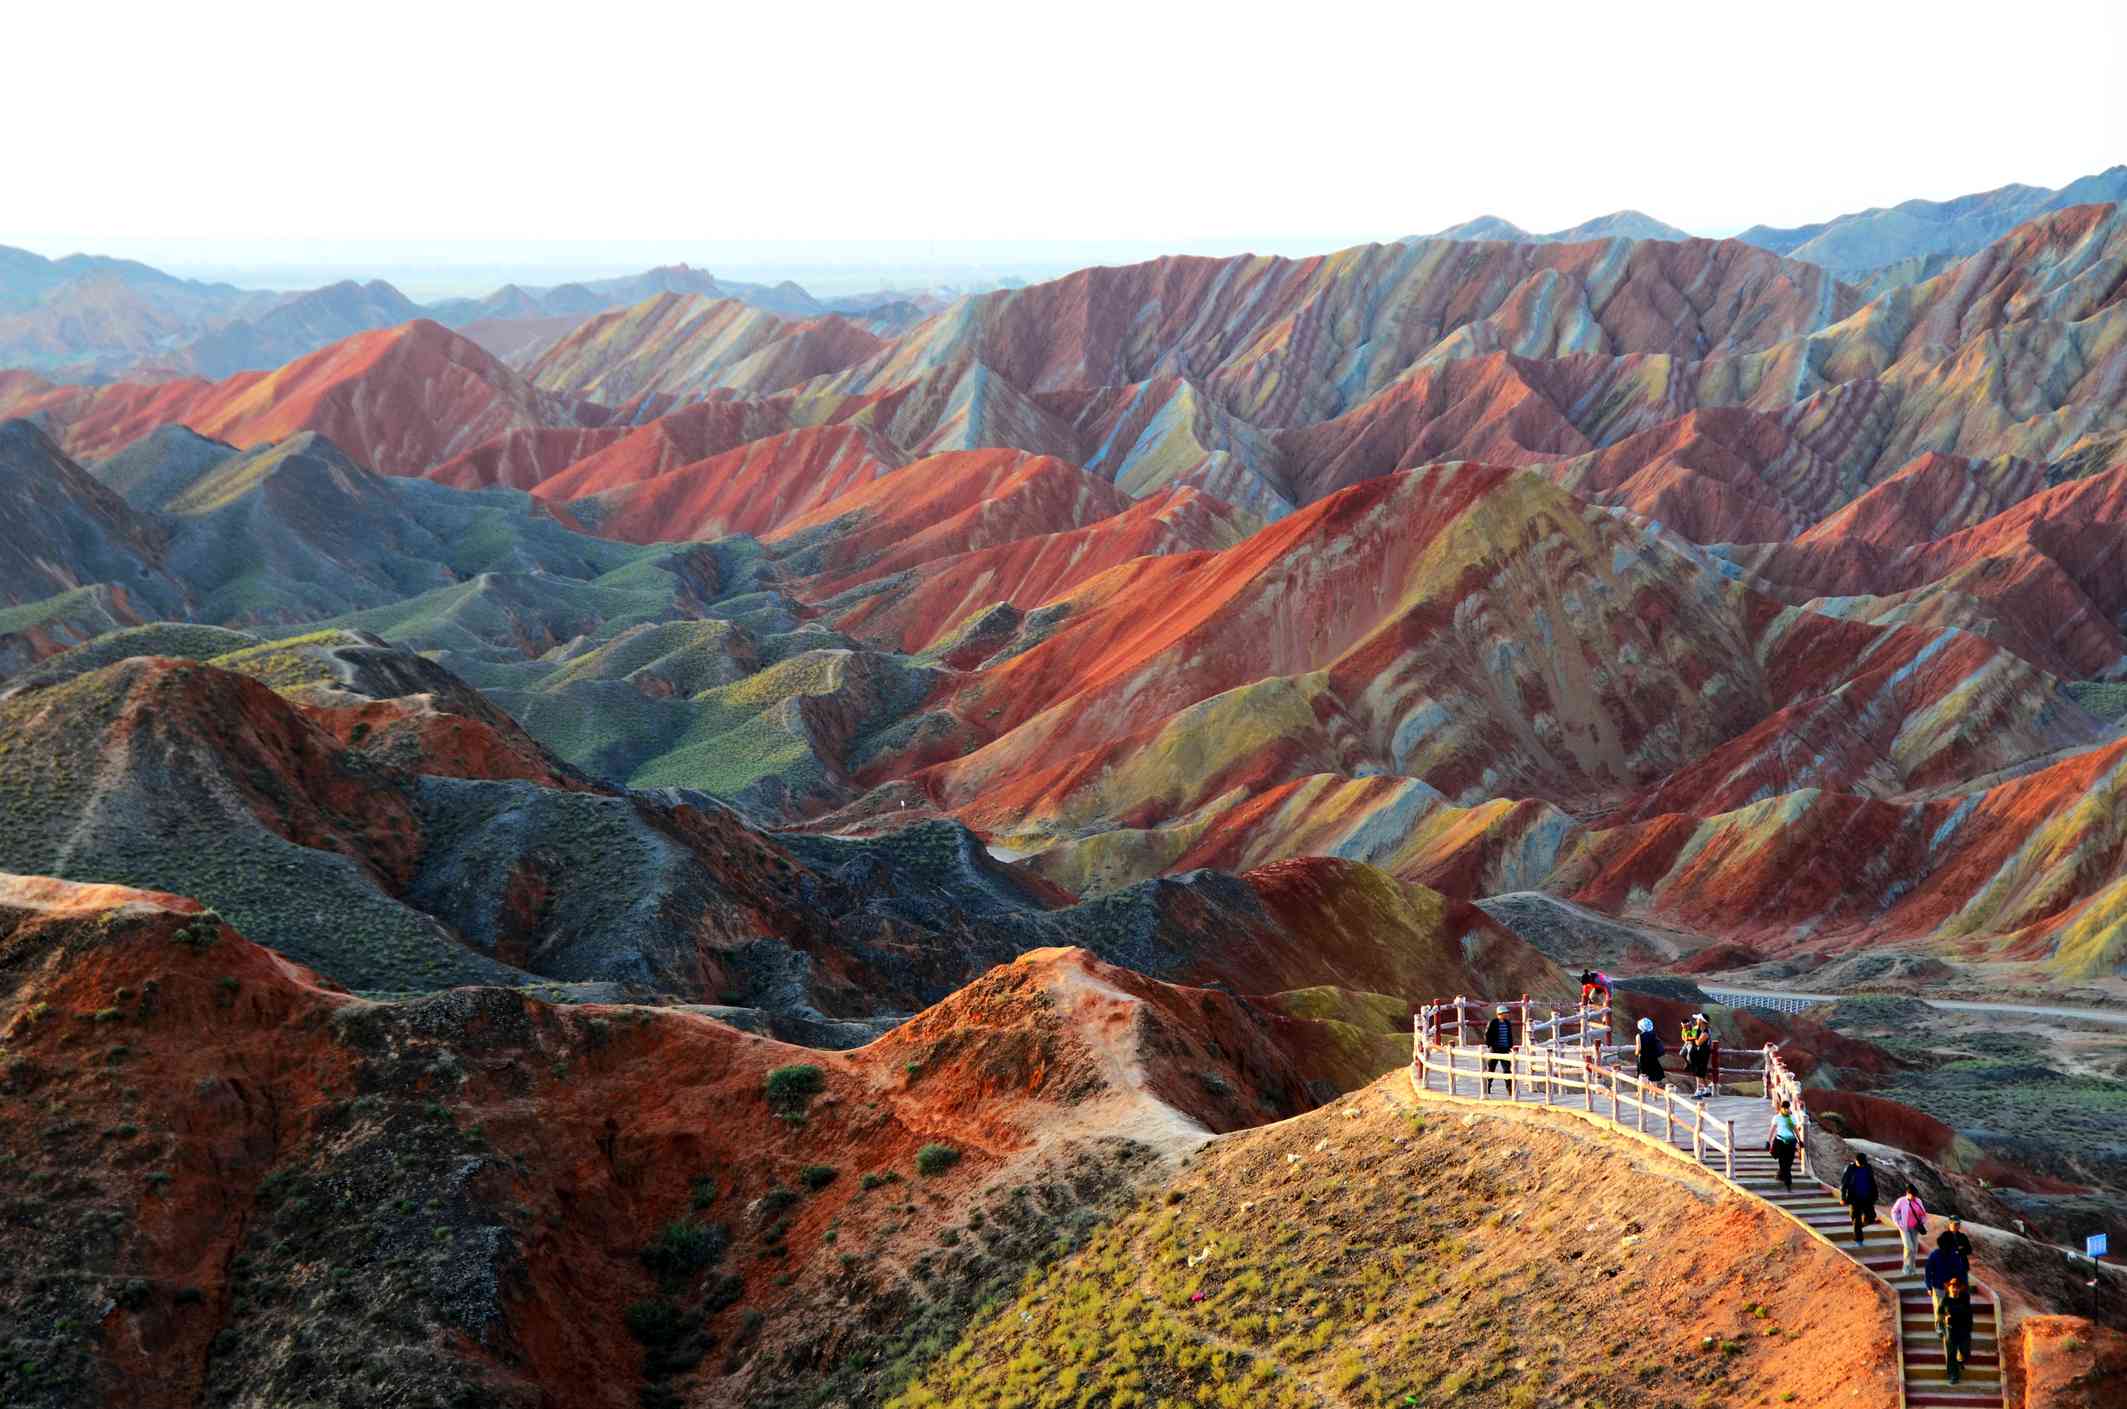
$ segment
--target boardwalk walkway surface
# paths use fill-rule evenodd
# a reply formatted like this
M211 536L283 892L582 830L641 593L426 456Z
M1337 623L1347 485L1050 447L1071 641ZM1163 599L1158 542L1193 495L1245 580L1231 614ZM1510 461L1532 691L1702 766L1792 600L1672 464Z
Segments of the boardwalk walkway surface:
M1516 1104L1586 1109L1667 1143L1743 1191L1765 1201L1821 1235L1893 1289L1899 1302L1904 1404L1915 1409L1998 1409L2004 1402L1994 1300L1982 1288L1974 1289L1974 1339L1961 1384L1949 1384L1943 1350L1935 1331L1932 1304L1918 1272L1902 1276L1899 1240L1888 1220L1888 1198L1860 1248L1852 1244L1850 1219L1833 1189L1797 1169L1792 1193L1782 1188L1767 1144L1769 1109L1763 1097L1724 1095L1697 1102L1681 1096L1653 1097L1655 1110L1635 1108L1631 1095L1623 1097L1624 1115L1602 1090L1587 1091L1578 1055L1568 1066L1554 1050L1543 1067L1543 1053L1524 1054L1523 1076L1513 1083ZM1471 1047L1422 1047L1409 1072L1418 1095L1447 1096L1452 1067L1452 1095L1468 1100L1483 1099L1477 1066L1486 1054ZM1506 1102L1510 1084L1502 1074L1494 1077L1489 1099ZM1735 1137L1734 1151L1716 1148L1732 1123ZM1547 1095L1541 1073L1547 1069L1559 1076ZM1695 1140L1690 1108L1704 1109ZM1621 1077L1629 1092L1633 1078Z

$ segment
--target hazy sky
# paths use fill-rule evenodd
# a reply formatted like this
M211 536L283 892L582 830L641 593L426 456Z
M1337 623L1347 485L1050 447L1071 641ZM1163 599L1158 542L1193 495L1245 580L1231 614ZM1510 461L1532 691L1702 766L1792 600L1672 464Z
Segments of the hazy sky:
M2127 4L2033 0L2013 6L1941 3L1462 4L1026 3L484 4L69 4L35 0L10 10L0 112L11 135L0 240L56 254L83 247L180 265L489 260L508 248L601 264L613 241L759 252L753 264L878 241L1005 260L1028 241L1180 248L1315 248L1429 230L1485 212L1544 230L1626 206L1708 234L2021 181L2053 185L2127 159Z

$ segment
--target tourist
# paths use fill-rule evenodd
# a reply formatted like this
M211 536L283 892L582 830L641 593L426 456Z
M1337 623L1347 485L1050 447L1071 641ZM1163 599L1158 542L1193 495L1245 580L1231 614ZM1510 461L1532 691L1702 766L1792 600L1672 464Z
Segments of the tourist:
M1715 1093L1711 1079L1712 1043L1709 1021L1704 1013L1694 1013L1682 1028L1682 1046L1687 1068L1693 1079L1693 1098L1703 1100Z
M1666 1079L1662 1063L1665 1048L1654 1030L1654 1022L1648 1018L1641 1018L1638 1022L1634 1045L1636 1070L1642 1080L1658 1086L1663 1085Z
M1944 1235L1949 1241L1951 1247L1969 1263L1973 1250L1972 1240L1963 1230L1962 1221L1959 1215L1952 1213L1946 1217L1947 1228Z
M1892 1206L1890 1218L1900 1237L1903 1250L1902 1276L1913 1274L1921 1237L1925 1234L1928 1214L1923 1202L1912 1188L1908 1188Z
M1928 1255L1924 1270L1924 1284L1933 1301L1938 1334L1942 1333L1945 1323L1947 1289L1951 1282L1970 1276L1968 1254L1959 1250L1952 1234L1947 1231L1938 1237L1936 1250Z
M1953 1276L1945 1287L1938 1312L1938 1320L1949 1382L1955 1384L1961 1381L1963 1368L1970 1355L1973 1323L1973 1312L1969 1285L1963 1276Z
M1512 1072L1511 1054L1515 1046L1514 1031L1506 1004L1495 1007L1495 1014L1484 1033L1484 1046L1492 1055L1485 1057L1484 1094L1490 1094L1493 1078L1492 1073L1495 1068L1504 1070L1507 1074L1504 1079L1510 1098L1516 1095Z
M1607 975L1599 971L1588 969L1581 974L1581 1007L1608 1005L1611 994L1611 985Z
M1864 1229L1875 1220L1877 1189L1874 1173L1864 1153L1854 1152L1851 1163L1842 1176L1840 1195L1841 1201L1848 1209L1851 1216L1854 1242L1856 1246L1864 1245Z
M1778 1103L1771 1125L1768 1138L1770 1151L1777 1161L1780 1182L1788 1193L1793 1193L1792 1173L1798 1147L1798 1130L1789 1100L1781 1099Z

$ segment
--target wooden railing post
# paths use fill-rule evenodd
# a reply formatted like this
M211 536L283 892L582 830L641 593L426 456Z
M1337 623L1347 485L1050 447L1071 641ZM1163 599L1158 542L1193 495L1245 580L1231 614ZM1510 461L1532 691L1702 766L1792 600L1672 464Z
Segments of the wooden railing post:
M1584 1050L1582 1059L1583 1071L1583 1089L1586 1108L1591 1115L1594 1111L1594 1095L1597 1078L1597 1073L1592 1061Z
M1664 1093L1664 1100L1666 1120L1666 1138L1669 1144L1675 1144L1675 1118L1674 1095L1665 1088Z
M1724 1152L1725 1176L1732 1181L1735 1176L1735 1126L1733 1120L1727 1120L1726 1125L1726 1148Z
M1704 1109L1694 1107L1693 1150L1695 1160L1703 1164L1704 1158Z
M1644 1135L1646 1128L1647 1109L1649 1102L1648 1086L1644 1079L1634 1078L1636 1129Z
M1466 1001L1464 995L1457 995L1455 999L1456 1045L1459 1047L1465 1045L1464 1020L1463 1008Z

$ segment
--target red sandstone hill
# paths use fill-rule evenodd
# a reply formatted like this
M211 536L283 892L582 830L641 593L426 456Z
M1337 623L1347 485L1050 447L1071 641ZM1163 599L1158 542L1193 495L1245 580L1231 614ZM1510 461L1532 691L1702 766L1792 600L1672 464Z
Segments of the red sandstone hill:
M41 1403L62 1389L108 1403L188 1405L241 1393L333 1399L386 1366L400 1393L580 1405L632 1405L645 1384L721 1395L817 1381L848 1356L866 1358L891 1337L912 1278L968 1296L949 1333L986 1289L1008 1284L1078 1209L1095 1218L1212 1134L1307 1109L1316 1075L1338 1070L1333 1027L1219 993L1169 988L1069 950L1029 953L854 1053L795 1049L686 1012L554 1007L503 989L467 989L397 1004L362 1002L248 940L191 901L149 892L0 877L0 1027L11 1055L0 1088L4 1155L36 1202L15 1204L4 1300L40 1317L102 1328L0 1372L13 1402Z
M243 373L220 382L185 380L154 384L122 383L100 388L59 388L17 404L22 411L39 411L58 429L61 445L78 458L101 459L163 425L176 424L244 448L307 431L319 431L364 464L383 473L420 473L507 430L574 425L579 414L574 402L542 392L474 344L425 319L355 336L269 372Z
M734 534L767 535L900 467L898 451L862 429L845 425L805 428L747 441L735 449L569 501L568 511L596 524L601 535L632 542L707 539ZM616 465L628 451L617 445L611 453L593 457L597 464L565 477L571 483L587 483Z
M2029 468L2002 465L2003 487L1988 493L1959 462L1936 456L1916 464L1842 515L1794 541L1747 550L1738 558L1753 574L1775 583L1822 596L1887 598L1867 615L1924 614L1943 597L1975 603L1972 623L2036 663L2070 678L2099 675L2127 659L2127 643L2119 624L2127 615L2127 574L2120 571L2121 537L2127 533L2127 464L2039 491Z

